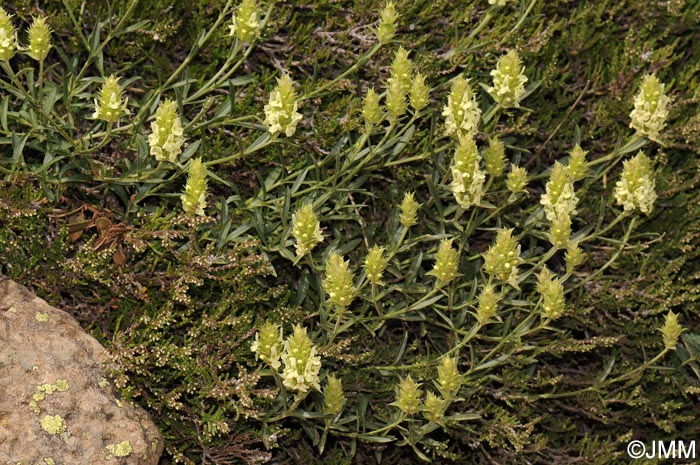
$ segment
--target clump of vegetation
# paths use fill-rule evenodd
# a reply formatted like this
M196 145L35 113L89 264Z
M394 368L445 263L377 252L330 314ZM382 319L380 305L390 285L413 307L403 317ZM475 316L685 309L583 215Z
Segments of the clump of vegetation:
M572 456L602 464L623 458L625 441L686 429L693 417L684 413L699 391L698 338L684 305L692 301L661 285L648 286L658 308L638 316L640 287L610 273L622 263L651 280L649 270L676 278L687 261L679 256L661 273L657 262L666 252L641 253L651 236L638 228L673 194L669 179L680 175L682 193L695 188L696 177L669 168L667 150L676 150L673 94L689 94L662 66L670 51L616 82L625 98L605 98L589 93L590 77L574 102L564 96L545 106L573 71L539 66L560 51L549 48L562 20L547 26L536 16L559 13L540 2L471 2L468 20L436 1L435 20L450 21L456 36L445 50L418 33L411 47L408 23L422 31L430 25L392 1L380 4L345 59L319 53L326 70L279 59L274 31L289 33L290 46L315 41L303 27L288 31L280 13L291 6L247 0L201 6L190 52L157 57L150 64L123 61L130 40L151 40L174 39L181 23L170 17L135 21L142 5L135 1L110 3L103 19L69 1L51 17L35 14L23 35L18 20L27 8L0 12L2 85L0 140L9 150L0 160L7 200L0 204L2 271L20 280L33 280L55 302L70 287L75 313L109 349L118 367L112 375L121 393L147 407L166 437L167 459L179 463L263 463L272 459L311 463L349 458L360 463L410 461L516 463L524 456L535 462L566 463ZM582 5L577 17L595 17L594 28L629 6L623 1L615 11ZM676 238L689 249L696 239L692 227ZM654 393L645 388L661 386L668 370L681 374ZM692 8L668 10L689 24ZM609 315L624 301L632 318ZM577 106L595 108L597 127ZM168 58L178 63L161 72L155 62ZM583 421L600 427L581 434ZM100 308L87 314L81 309L92 302Z

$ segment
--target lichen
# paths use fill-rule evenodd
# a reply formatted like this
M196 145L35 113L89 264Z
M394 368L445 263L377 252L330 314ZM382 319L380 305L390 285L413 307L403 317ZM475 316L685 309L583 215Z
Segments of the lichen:
M40 409L38 405L35 400L31 400L29 403L29 407L30 411L36 414L38 414L40 413Z
M106 458L108 460L114 457L124 457L128 456L133 452L133 448L131 444L127 439L117 444L110 444L106 446L109 452Z
M49 315L50 314L46 313L37 312L35 315L35 319L40 322L45 322L49 320Z
M42 429L51 435L61 434L66 431L66 424L64 419L59 415L46 415L40 421Z
M49 457L45 457L43 460L46 465L55 465L55 462L53 458Z

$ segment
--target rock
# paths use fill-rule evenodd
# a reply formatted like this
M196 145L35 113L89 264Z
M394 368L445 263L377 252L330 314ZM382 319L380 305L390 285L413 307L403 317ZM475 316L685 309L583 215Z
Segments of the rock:
M82 330L72 316L49 305L22 286L6 278L0 277L0 464L45 465L111 464L116 465L157 465L163 449L162 437L143 409L117 399L113 385L105 377L109 362L108 352L92 337Z

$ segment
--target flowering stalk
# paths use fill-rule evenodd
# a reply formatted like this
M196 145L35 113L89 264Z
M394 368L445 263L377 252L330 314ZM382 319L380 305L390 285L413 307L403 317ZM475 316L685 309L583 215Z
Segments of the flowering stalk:
M242 0L232 19L232 23L229 27L230 31L229 36L236 36L242 43L250 43L256 39L260 31L262 24L259 19L259 14L256 0Z
M365 259L364 265L363 265L367 278L372 285L384 285L382 278L384 270L388 264L389 258L384 255L385 249L376 245L375 244L369 251Z
M180 118L177 113L177 103L167 98L159 107L156 112L155 120L151 124L152 133L149 135L148 140L151 155L155 157L157 161L168 161L175 164L178 155L182 152L182 146L185 141L183 135L184 131L181 122Z
M543 300L544 317L549 320L554 320L560 317L563 313L565 308L563 286L552 272L545 266L537 276L538 281L537 288L541 295Z
M323 401L324 399L323 411L324 415L328 415L334 417L341 413L347 400L343 392L341 380L337 379L334 374L330 374L327 379L326 387L323 391Z
M481 158L475 143L471 137L465 137L460 139L451 168L452 180L450 187L457 202L462 208L467 209L474 205L478 205L484 193L483 187L485 179L485 174L480 167L480 162Z
M122 115L127 115L130 113L126 106L129 99L122 100L123 96L123 88L119 85L118 78L114 75L110 75L104 82L100 90L99 99L95 99L95 110L91 118L104 120L109 123L116 123Z
M634 100L634 108L630 115L631 118L630 127L636 130L637 134L658 142L660 133L663 129L668 115L668 106L670 99L665 94L665 85L658 80L654 74L645 76L640 86L639 91Z
M266 322L258 331L255 336L254 342L251 346L251 350L256 354L256 359L260 359L271 367L276 371L280 368L281 364L280 360L283 341L282 328L278 325L268 322Z
M395 35L396 31L396 22L399 16L397 13L393 1L388 1L385 6L380 15L380 20L376 35L380 44L385 44L391 41Z
M525 92L524 84L528 79L524 74L524 67L519 56L516 51L512 50L498 60L496 69L490 73L493 78L493 86L488 87L487 91L498 104L503 108L520 107L519 103Z
M274 136L280 132L284 133L287 137L293 136L296 130L297 123L301 120L302 116L298 111L298 105L296 93L294 89L294 82L288 74L284 74L283 76L277 79L277 86L271 93L269 97L269 102L264 106L265 118L264 123L271 135Z
M623 206L625 211L632 210L638 208L644 213L648 215L651 211L654 203L657 197L655 190L655 182L649 158L641 151L633 158L623 163L623 171L620 178L616 184L615 193L614 193L617 203Z
M471 87L468 80L459 75L452 83L450 92L447 104L444 108L442 114L445 118L446 135L456 134L457 136L466 137L471 136L476 133L480 117L481 117L481 111L476 101L476 96Z
M295 211L292 216L293 229L292 233L296 240L295 247L297 257L302 257L312 250L317 244L323 241L323 236L318 219L313 211L313 207L311 203L307 203Z
M578 199L574 191L573 180L567 167L557 161L554 165L548 182L546 185L546 192L541 198L540 203L543 205L546 216L549 221L555 221L558 216L563 215L570 216L576 214L576 207Z
M207 169L202 163L201 158L191 160L188 166L188 177L185 191L181 196L183 209L187 214L205 216L204 208L206 207L207 185Z
M459 252L452 247L452 243L453 239L443 239L440 243L436 256L434 267L428 274L436 277L438 281L438 285L443 285L448 283L458 276L459 257L460 259Z
M517 287L518 264L521 262L520 253L520 246L512 236L513 229L501 229L498 233L495 242L484 255L484 268L487 273L509 283L514 287Z
M414 197L414 193L410 192L405 193L400 207L400 213L399 220L405 228L409 228L417 223L417 211L420 207L422 205L415 201Z
M8 14L1 6L0 8L0 61L8 62L15 54L17 47L17 32L12 20L13 15Z
M297 391L301 394L306 394L311 387L320 391L319 378L319 373L321 366L321 362L320 357L316 355L316 349L307 335L307 330L299 324L294 327L293 335L284 341L284 351L281 357L284 365L282 376L284 386L288 388Z
M421 385L415 382L409 374L407 377L400 382L396 389L396 400L391 404L399 408L404 413L408 415L413 415L419 412L420 408L422 392L419 388Z
M353 284L353 273L348 269L350 261L345 261L341 256L334 251L329 254L326 266L326 274L322 284L323 288L328 295L328 301L342 309L350 305L356 294L356 290Z

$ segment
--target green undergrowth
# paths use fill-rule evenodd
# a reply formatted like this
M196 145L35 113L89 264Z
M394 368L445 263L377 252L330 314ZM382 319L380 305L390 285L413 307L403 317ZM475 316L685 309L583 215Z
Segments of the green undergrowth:
M363 59L376 44L375 29L383 1L277 1L266 25L231 78L203 97L192 95L227 62L233 46L227 32L231 14L198 51L189 49L218 18L224 2L116 1L92 8L87 1L61 2L20 2L5 6L22 32L37 14L47 14L57 43L46 62L45 89L34 90L36 98L56 98L48 113L72 116L44 119L38 107L14 94L4 99L0 190L0 270L74 315L110 352L119 368L111 374L123 397L146 407L166 439L166 452L160 464L303 463L471 463L606 464L626 461L626 442L697 438L700 388L699 266L700 210L698 206L699 80L700 1L655 2L642 8L636 1L559 2L518 0L498 9L484 1L398 1L397 37ZM457 207L449 185L455 140L445 137L442 110L455 77L469 77L485 114L493 100L477 83L489 83L497 59L513 48L520 52L529 84L538 83L519 108L497 110L474 137L481 150L493 135L504 141L508 161L527 168L531 176L527 193L512 197L503 179L494 176L484 204L467 209ZM592 235L582 246L587 259L571 272L563 250L549 252L548 224L539 205L553 162L564 159L578 142L592 161L614 154L618 167L590 166L589 177L575 185L582 199L573 223L574 234ZM403 45L431 88L430 106L387 130L386 120L367 138L362 102L369 87L384 93L398 45ZM266 321L280 326L286 339L298 324L307 330L322 365L318 388L303 394L284 384L285 376L250 351ZM618 222L613 193L623 163L640 148L654 161L658 198L650 215L631 215ZM654 72L673 101L661 144L637 139L627 156L629 112L643 76ZM188 126L185 153L174 164L153 162L147 141L156 101L137 118L140 107L160 85ZM303 116L293 136L266 137L263 108L283 69L292 75ZM485 274L483 260L500 229L520 229L524 276L518 287ZM122 78L132 114L112 127L89 118L102 80L113 72ZM561 317L543 321L536 274L545 265L565 281L566 310ZM206 216L184 211L181 199L194 158L210 164ZM409 377L448 402L439 421L399 400L400 385ZM355 292L351 306L336 305L326 283L332 250L349 262ZM301 257L295 251L294 215L312 202L324 240ZM488 279L505 296L497 321L474 325L479 295ZM431 273L443 238L462 254L457 274L444 283ZM362 267L368 248L383 244L391 255L381 285L372 284ZM435 371L449 350L464 377L456 394L445 393ZM674 352L666 350L660 329L671 310L685 329ZM409 191L421 205L416 225L401 224L399 205ZM325 391L332 375L342 380L343 406L330 414ZM77 83L73 102L63 101L65 82ZM19 53L11 64L30 70L33 60ZM168 80L190 53L191 62L172 84ZM86 61L85 74L71 82ZM51 130L56 123L70 138Z

